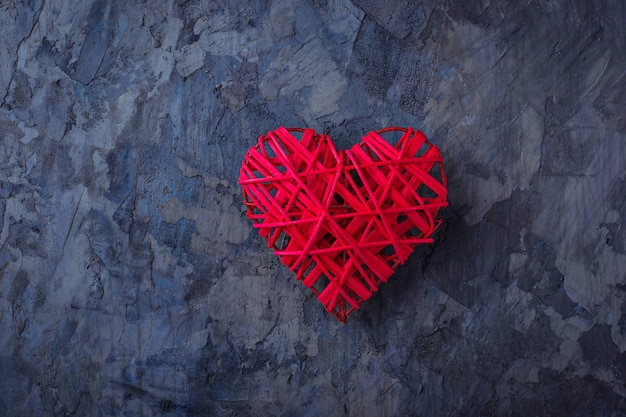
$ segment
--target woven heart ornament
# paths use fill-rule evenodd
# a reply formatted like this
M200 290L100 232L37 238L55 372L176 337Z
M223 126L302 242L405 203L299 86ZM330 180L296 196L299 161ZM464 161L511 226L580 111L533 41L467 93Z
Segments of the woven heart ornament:
M402 264L419 244L432 243L432 235L441 223L438 212L447 205L446 178L441 153L421 132L413 129L392 127L369 133L350 149L338 151L330 138L311 129L288 129L281 127L259 138L258 143L249 149L242 163L240 178L247 215L274 251L304 285L313 291L326 310L345 323L349 314L355 310L387 281L398 265ZM382 136L401 136L394 147Z

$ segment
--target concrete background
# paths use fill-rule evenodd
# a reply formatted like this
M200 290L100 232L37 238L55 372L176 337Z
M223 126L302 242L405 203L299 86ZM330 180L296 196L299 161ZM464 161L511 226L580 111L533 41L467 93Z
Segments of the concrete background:
M0 415L157 416L618 416L626 414L626 3L619 1L377 1L373 0L167 1L2 1L0 17ZM367 131L394 124L422 129L443 151L449 176L450 206L435 245L419 249L383 288L341 326L269 251L244 216L237 172L244 154L260 135L281 125L307 127L330 133L340 147L350 147Z

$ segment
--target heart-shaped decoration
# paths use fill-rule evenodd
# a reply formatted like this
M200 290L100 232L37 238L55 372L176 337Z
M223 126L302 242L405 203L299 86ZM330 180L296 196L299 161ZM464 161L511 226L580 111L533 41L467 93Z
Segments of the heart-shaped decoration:
M330 138L311 129L288 129L281 127L259 138L258 143L249 149L242 164L240 178L247 215L283 263L296 273L296 278L313 291L326 310L345 323L348 315L378 290L380 284L387 281L396 267L405 261L417 245L432 242L432 233L442 224L437 212L447 204L446 178L440 150L428 141L422 132L408 128L391 127L365 135L360 143L345 151L337 151ZM381 135L402 133L394 147Z

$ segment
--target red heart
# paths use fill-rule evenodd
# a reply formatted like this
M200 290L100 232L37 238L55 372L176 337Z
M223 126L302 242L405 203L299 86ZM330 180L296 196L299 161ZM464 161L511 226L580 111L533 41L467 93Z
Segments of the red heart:
M355 310L376 291L382 282L386 282L397 266L405 261L418 244L433 242L431 236L441 223L438 213L441 208L447 206L446 178L439 149L428 141L421 131L393 127L368 133L360 143L345 151L337 151L330 138L311 129L288 129L281 127L260 137L258 143L249 149L242 164L240 178L247 215L283 263L296 273L296 278L313 291L326 310L345 323L349 313ZM394 148L381 135L390 132L401 132L402 136ZM299 141L293 133L301 134Z

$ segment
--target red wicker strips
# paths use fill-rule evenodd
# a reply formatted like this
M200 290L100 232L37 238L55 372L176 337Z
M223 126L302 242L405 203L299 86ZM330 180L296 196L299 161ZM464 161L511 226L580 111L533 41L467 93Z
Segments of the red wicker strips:
M418 244L433 242L431 236L441 223L437 212L447 205L446 178L439 149L430 143L421 132L413 129L392 127L366 134L360 143L345 151L337 151L330 138L311 129L288 129L281 127L260 137L258 143L247 152L241 168L240 178L247 214L268 244L303 284L314 292L327 311L345 323L349 314L355 310L377 290L382 282L386 282L397 266L405 261ZM398 131L401 135L396 147L390 144L381 135L392 135Z

